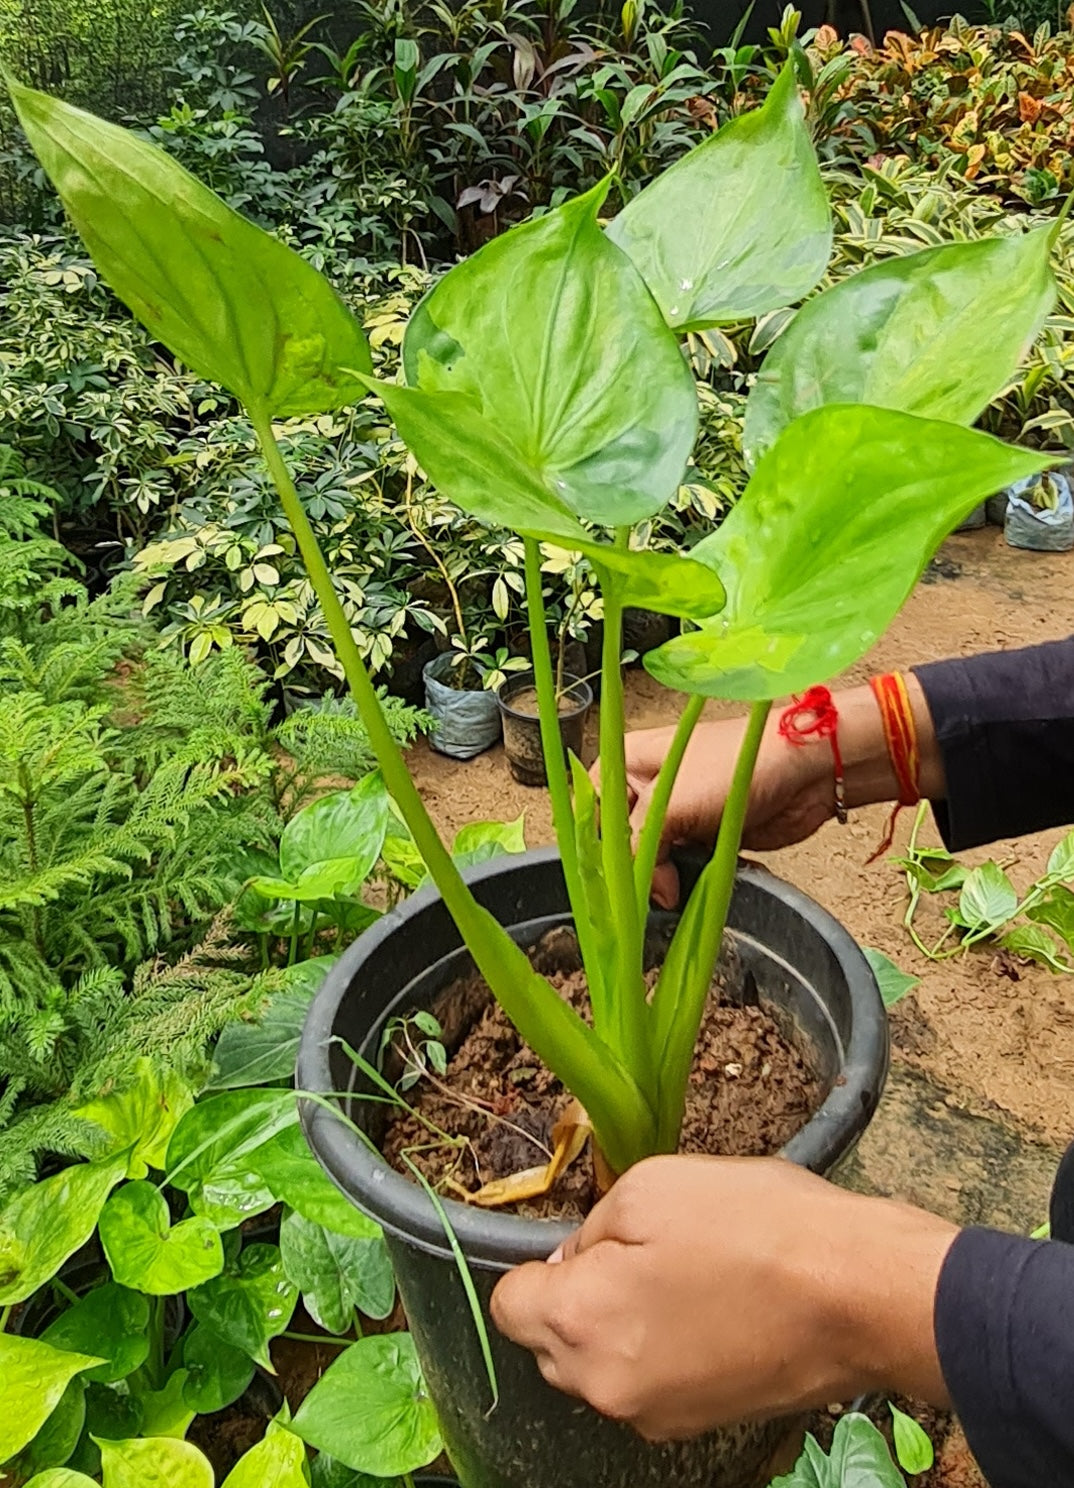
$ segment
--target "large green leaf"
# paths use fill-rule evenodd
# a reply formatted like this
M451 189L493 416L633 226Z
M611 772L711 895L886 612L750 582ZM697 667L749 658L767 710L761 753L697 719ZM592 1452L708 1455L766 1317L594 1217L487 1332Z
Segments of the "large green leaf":
M99 1356L85 1355L57 1348L43 1341L0 1333L0 1382L4 1408L0 1415L0 1463L4 1463L32 1441L60 1402L70 1381L84 1370L103 1362Z
M211 1219L220 1228L232 1228L270 1207L276 1199L249 1158L279 1131L298 1122L297 1102L291 1090L232 1090L201 1101L182 1119L173 1136L168 1151L169 1181L188 1195L194 1211Z
M795 416L824 404L859 402L966 425L971 424L1004 385L1033 340L1056 298L1056 284L1048 262L1055 230L1049 225L1029 233L950 244L882 262L852 275L805 304L776 343L761 369L747 404L743 444L749 463L754 463Z
M940 541L983 498L1053 463L1056 457L1010 447L980 432L861 405L831 405L795 419L760 463L742 497L717 532L694 547L694 556L715 566L728 592L727 606L721 615L646 656L644 665L665 685L708 696L747 700L773 699L832 677L864 654L890 623Z
M608 235L632 257L671 326L686 332L753 317L797 301L822 278L831 251L832 229L827 200L796 86L793 61L787 63L761 109L737 117L659 176L626 206L608 228Z
M865 1415L849 1413L840 1418L835 1429L830 1456L826 1455L812 1435L807 1436L803 1452L791 1474L775 1479L770 1488L905 1488L904 1479L892 1460L883 1436Z
M126 130L40 92L11 83L11 97L31 144L103 277L153 335L199 375L222 383L248 406L278 416L323 412L357 400L362 392L352 373L370 369L369 351L359 325L323 277L292 250L232 210L162 150Z
M379 1233L379 1228L356 1208L329 1179L311 1152L300 1126L295 1124L278 1133L251 1154L248 1160L277 1200L286 1204L313 1223L323 1225L335 1233L365 1240Z
M162 1168L171 1134L184 1113L193 1105L193 1093L174 1071L159 1072L148 1058L136 1060L133 1084L101 1097L81 1107L76 1113L82 1119L93 1122L107 1133L109 1138L108 1154L129 1149L128 1176L143 1179L149 1167Z
M223 1410L242 1396L254 1378L255 1366L246 1352L224 1342L211 1329L197 1323L185 1336L183 1342L183 1362L185 1377L183 1384L183 1400L186 1406L201 1415Z
M664 613L700 619L715 614L723 602L723 589L711 568L675 554L646 551L621 551L598 541L548 490L537 473L525 461L503 430L484 417L475 403L459 393L437 393L370 382L385 404L402 438L415 454L428 476L447 498L490 526L506 526L519 533L585 554L620 584L623 603Z
M99 1488L95 1481L82 1473L66 1468L53 1468L39 1474L31 1479L25 1488Z
M960 893L959 912L963 923L973 929L1002 925L1015 914L1018 904L1018 895L1006 873L995 862L989 861L972 870L965 880Z
M609 182L495 239L452 270L429 292L410 318L403 349L406 378L412 388L465 395L486 422L500 430L513 447L518 461L559 504L577 517L608 526L630 525L661 510L681 482L697 429L697 397L687 364L632 262L600 231L596 215L608 192ZM426 450L411 446L427 471Z
M382 1478L413 1472L433 1461L443 1449L436 1414L426 1389L410 1333L397 1333L363 1338L346 1350L329 1368L301 1405L292 1426L306 1442L351 1468Z
M148 1333L149 1305L145 1296L112 1282L95 1288L63 1312L43 1331L42 1338L57 1347L85 1354L93 1353L103 1356L107 1362L85 1372L86 1381L109 1384L125 1378L146 1361L149 1349Z
M396 1285L380 1228L369 1221L371 1233L363 1238L336 1234L294 1212L283 1221L280 1232L281 1256L287 1276L301 1290L304 1306L316 1323L333 1334L343 1334L354 1324L354 1309L376 1318L388 1317L394 1303Z
M0 1307L23 1301L58 1271L63 1262L91 1237L108 1194L127 1173L127 1156L121 1155L103 1162L73 1164L54 1176L34 1184L21 1192L0 1212Z
M213 1488L214 1474L208 1459L192 1443L170 1438L146 1438L117 1442L102 1441L103 1488Z
M223 1488L307 1488L306 1465L306 1449L302 1439L276 1421L270 1421L265 1437L242 1457L224 1481Z
M367 775L351 789L332 792L321 797L297 813L285 827L280 844L281 873L290 878L297 878L316 865L340 858L357 859L363 866L358 882L363 881L378 860L388 822L389 799L379 770Z
M166 1200L153 1184L143 1180L127 1183L112 1196L101 1211L99 1226L101 1242L116 1282L153 1296L175 1295L218 1274L225 1262L219 1233L210 1220L197 1215L172 1226Z
M323 956L298 963L284 972L284 989L271 996L257 1018L248 1021L236 1020L223 1030L213 1053L213 1075L208 1089L219 1091L292 1080L302 1030L312 999L337 956Z
M286 1329L298 1300L298 1289L286 1276L277 1245L255 1244L244 1248L234 1263L225 1272L190 1291L187 1300L193 1316L231 1347L242 1350L266 1369L273 1370L267 1344Z
M8 1466L8 1475L17 1483L45 1470L64 1466L72 1457L82 1434L86 1419L86 1386L82 1377L75 1377L69 1381L59 1401L32 1440Z

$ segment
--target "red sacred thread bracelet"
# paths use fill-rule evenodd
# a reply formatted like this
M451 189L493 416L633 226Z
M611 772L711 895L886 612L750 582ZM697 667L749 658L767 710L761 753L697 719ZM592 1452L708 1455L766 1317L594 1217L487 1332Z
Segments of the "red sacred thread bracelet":
M900 673L875 676L870 685L880 712L886 744L898 788L898 800L889 818L883 841L867 861L871 863L887 852L892 844L897 817L903 807L917 804L920 799L920 752L911 703L905 681Z
M843 764L838 742L838 711L829 689L824 686L813 686L800 696L796 696L779 718L778 733L792 745L801 746L818 739L827 738L830 742L834 765L836 818L843 825L847 820Z

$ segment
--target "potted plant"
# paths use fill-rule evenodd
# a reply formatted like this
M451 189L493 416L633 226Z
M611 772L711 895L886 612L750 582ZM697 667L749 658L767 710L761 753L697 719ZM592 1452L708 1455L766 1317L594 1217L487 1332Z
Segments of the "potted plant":
M681 1446L653 1447L544 1386L529 1355L470 1327L469 1295L487 1298L498 1271L554 1248L566 1226L454 1204L408 1181L354 1134L355 1120L375 1136L377 1103L354 1101L350 1122L324 1092L365 1094L344 1040L369 1076L387 1023L427 1004L471 961L534 1054L582 1105L607 1177L677 1144L697 1036L727 925L744 970L776 1013L808 1035L824 1102L784 1151L825 1171L854 1143L875 1105L887 1063L886 1027L876 983L848 934L803 895L754 868L735 873L751 775L772 701L838 672L867 651L901 605L939 542L984 496L1051 465L1052 457L1009 447L969 426L1012 371L1055 297L1048 257L1057 229L943 247L876 265L809 300L775 344L751 396L745 436L754 474L722 527L684 555L631 549L630 532L676 491L696 433L696 398L679 335L795 303L823 276L832 240L829 211L790 65L760 111L739 117L654 181L603 231L598 220L608 183L506 234L451 270L414 312L404 342L405 387L376 382L359 325L313 269L228 208L151 145L42 94L12 86L22 123L103 275L165 345L203 375L223 382L247 407L390 793L436 885L378 921L330 972L307 1021L299 1067L308 1140L352 1201L384 1224L407 1311L451 1455L467 1485L637 1482L743 1485L759 1482L785 1425L748 1426ZM273 420L348 404L369 390L380 396L429 480L474 517L522 536L534 666L559 852L483 866L465 880L438 836L391 735L274 435ZM709 695L749 703L749 720L714 852L695 875L681 917L650 920L649 891L663 815L688 738ZM604 594L600 813L589 776L561 753L540 575L542 541L588 557ZM689 625L645 660L656 678L689 694L635 854L629 831L620 640L624 607L656 608ZM591 1022L562 999L525 953L545 928L572 925L588 981ZM488 1364L499 1375L499 1404L490 1411Z

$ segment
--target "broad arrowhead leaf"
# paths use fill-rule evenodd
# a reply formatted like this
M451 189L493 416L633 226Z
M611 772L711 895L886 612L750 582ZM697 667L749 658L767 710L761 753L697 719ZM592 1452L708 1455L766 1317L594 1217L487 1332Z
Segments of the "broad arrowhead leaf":
M324 412L358 400L363 392L352 373L370 370L370 355L361 328L325 279L289 248L235 212L162 150L128 131L45 94L11 82L10 91L20 122L103 278L151 333L198 375L220 382L246 405L278 417Z
M70 1381L84 1370L104 1362L97 1356L85 1355L57 1348L43 1341L0 1333L0 1379L3 1383L4 1410L0 1415L0 1463L6 1462L33 1440L60 1402Z
M125 1154L101 1162L73 1164L54 1176L23 1189L0 1213L0 1307L25 1300L58 1271L63 1262L91 1237L108 1194L125 1175L128 1166Z
M75 1114L85 1120L92 1121L108 1133L110 1140L108 1155L129 1149L128 1177L144 1178L149 1167L163 1168L170 1135L184 1113L193 1105L193 1093L174 1071L169 1070L162 1075L146 1057L136 1060L134 1081L131 1086L102 1097L81 1107Z
M288 1277L301 1291L305 1307L318 1325L337 1335L345 1332L354 1324L354 1308L373 1318L384 1318L391 1313L395 1295L394 1277L381 1230L369 1220L370 1234L364 1238L339 1235L292 1212L283 1222L280 1232L281 1257Z
M703 695L751 701L779 697L828 679L862 656L883 632L909 594L935 548L972 506L1019 477L1053 464L1055 457L1010 447L982 433L863 405L831 405L795 419L760 463L745 492L716 533L693 548L694 557L714 566L727 588L728 602L722 614L647 655L644 665L664 685Z
M265 1438L245 1453L224 1481L222 1488L307 1488L305 1444L299 1437L276 1421L270 1421Z
M1074 950L1074 893L1062 885L1057 885L1050 890L1042 902L1027 909L1027 915L1031 920L1050 927L1060 936L1070 949Z
M1070 832L1064 836L1052 851L1049 857L1046 871L1049 876L1054 876L1065 880L1074 878L1074 832Z
M1003 925L1015 913L1018 903L1018 895L1006 874L996 863L989 861L970 872L962 886L959 903L959 911L964 923L973 928Z
M235 1021L223 1030L213 1054L214 1072L208 1088L217 1091L292 1080L302 1030L311 1001L336 957L324 956L297 963L286 971L284 989L271 996L258 1017L250 1022Z
M186 1369L175 1369L167 1378L159 1390L144 1390L136 1397L143 1413L142 1434L151 1437L185 1438L195 1413L186 1400L187 1374Z
M832 228L827 200L796 85L793 62L787 62L762 109L738 116L660 175L626 206L608 227L608 235L632 258L671 326L684 332L755 317L799 300L823 275L831 252Z
M249 1160L277 1201L285 1203L311 1222L322 1225L338 1234L363 1239L378 1231L377 1227L346 1198L327 1176L311 1152L300 1126L295 1124L278 1133L251 1155Z
M278 1246L256 1243L245 1247L227 1271L190 1291L187 1300L193 1316L231 1347L243 1350L265 1369L273 1370L267 1344L286 1329L298 1300L298 1290L285 1274Z
M297 1102L292 1090L234 1090L202 1100L183 1118L172 1137L168 1153L168 1181L188 1195L194 1211L209 1218L221 1229L236 1227L246 1219L271 1207L276 1199L249 1158L279 1131L298 1122Z
M100 1441L103 1471L103 1488L213 1488L214 1474L208 1459L192 1443L170 1438L146 1438L118 1442Z
M145 1296L113 1283L107 1283L93 1289L62 1313L41 1335L42 1339L57 1347L85 1354L94 1353L103 1356L107 1362L85 1372L87 1382L113 1383L128 1376L147 1359L149 1348L147 1329L149 1318L149 1304Z
M600 230L596 216L609 188L609 182L495 239L445 275L414 310L402 349L406 378L411 389L465 395L481 419L501 432L522 468L564 509L580 519L608 526L632 525L662 509L680 485L697 430L697 399L692 377L678 346L634 265ZM423 467L432 473L425 442L410 447Z
M1048 225L1029 233L945 245L881 262L854 274L805 303L777 341L761 369L747 404L743 443L748 463L754 464L793 418L823 404L858 402L965 425L973 422L1008 380L1032 342L1055 301L1056 283L1048 263L1055 229Z
M1052 971L1067 973L1074 971L1074 965L1062 953L1060 945L1052 935L1038 924L1018 926L1000 937L1000 943L1004 949L1016 955L1037 961L1048 966Z
M470 399L456 393L436 393L369 382L384 402L401 436L443 495L487 525L510 527L515 532L585 554L618 582L623 603L674 615L700 619L714 614L723 604L723 588L711 568L675 554L646 551L623 551L600 542L558 501L501 430L491 423Z
M435 1410L428 1396L412 1339L408 1332L364 1337L335 1360L301 1405L292 1427L306 1442L355 1470L379 1477L391 1477L413 1472L433 1461L443 1448Z
M792 1473L774 1480L770 1488L905 1488L904 1479L892 1460L884 1437L865 1415L849 1413L840 1418L835 1428L830 1455L826 1455L812 1435L807 1435L804 1449Z
M358 887L373 869L380 853L388 823L389 799L379 771L373 771L350 790L330 792L295 814L285 827L280 844L280 866L282 875L293 880L299 879L309 870L338 859L351 860L354 865L354 881Z
M174 1295L200 1284L221 1271L224 1259L219 1233L211 1221L198 1215L172 1226L166 1201L153 1184L143 1180L127 1183L110 1198L100 1213L99 1228L101 1242L116 1282L153 1296Z

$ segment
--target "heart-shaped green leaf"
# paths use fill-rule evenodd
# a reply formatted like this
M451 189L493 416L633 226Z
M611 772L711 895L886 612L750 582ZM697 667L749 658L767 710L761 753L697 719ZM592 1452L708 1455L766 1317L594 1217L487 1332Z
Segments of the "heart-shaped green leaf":
M76 1377L69 1381L59 1401L30 1443L8 1465L7 1476L17 1483L44 1470L62 1467L70 1460L81 1437L86 1417L86 1386L82 1377Z
M209 1089L218 1091L292 1080L301 1033L311 1001L336 957L327 955L301 962L286 970L284 990L272 995L258 1017L248 1022L237 1020L224 1029L213 1052L214 1069Z
M355 873L356 885L360 886L374 866L380 854L388 822L389 798L379 771L373 771L350 790L335 791L321 797L297 813L285 827L280 844L280 865L282 876L297 880L309 870L337 859L348 859L359 865Z
M959 911L964 923L972 928L1002 925L1015 913L1018 903L1018 896L1008 876L996 863L989 861L971 871L963 883L960 896Z
M619 585L623 603L689 618L704 618L718 611L723 602L723 589L712 569L679 554L620 550L598 541L549 491L534 470L528 466L502 430L485 418L475 404L464 396L376 384L375 389L390 413L400 434L434 484L449 499L487 525L498 526L584 554Z
M863 953L876 979L885 1007L890 1008L921 983L919 978L902 972L896 963L884 953L874 948L863 948Z
M73 1164L52 1177L28 1186L0 1212L0 1307L25 1300L58 1271L63 1262L91 1237L108 1194L127 1173L127 1157L122 1155L97 1163Z
M222 1410L240 1398L249 1386L255 1372L255 1366L246 1352L223 1342L211 1329L197 1323L187 1334L183 1342L183 1363L186 1376L183 1385L183 1400L188 1407L201 1415Z
M194 1211L211 1219L218 1228L228 1229L271 1207L275 1197L249 1160L251 1155L279 1131L298 1122L297 1102L291 1090L234 1090L201 1101L180 1121L168 1149L169 1181L188 1195Z
M832 229L827 199L796 85L793 62L787 63L761 109L738 116L660 175L626 206L608 227L608 235L633 259L670 326L687 332L750 318L797 301L822 278L831 251Z
M305 1444L299 1437L278 1422L272 1421L263 1440L245 1453L224 1481L223 1488L307 1488Z
M127 1183L109 1199L100 1214L99 1227L101 1242L116 1282L153 1296L177 1294L218 1274L223 1265L223 1252L218 1231L210 1220L197 1215L172 1227L166 1201L152 1184L144 1180Z
M53 1468L34 1476L25 1488L98 1488L96 1482L82 1473L66 1468Z
M971 424L1006 383L1036 335L1055 301L1056 285L1049 263L1055 228L1047 226L1025 234L954 243L878 263L852 275L804 304L762 366L748 400L743 441L748 463L754 464L793 418L823 404L858 402L965 425Z
M1007 446L983 433L861 405L831 405L795 419L760 463L745 492L717 532L693 548L694 557L715 565L729 595L723 614L647 655L644 665L665 685L701 695L753 701L778 697L828 679L863 655L888 626L941 540L981 500L1019 478L1046 468L1056 457Z
M600 230L596 216L610 185L605 184L497 238L451 270L430 292L411 315L402 352L409 387L464 395L483 420L500 431L513 448L516 460L561 507L578 518L608 526L632 525L662 509L680 484L697 429L697 400L692 378L676 342L634 265ZM430 472L425 448L411 446L420 463Z
M170 1438L147 1438L116 1442L104 1441L100 1443L103 1471L103 1488L213 1488L214 1474L208 1459L192 1443Z
M343 1334L354 1324L354 1308L373 1318L388 1317L394 1303L396 1285L380 1228L370 1223L372 1233L365 1238L339 1235L292 1212L283 1222L280 1233L281 1256L287 1275L300 1289L305 1307L316 1322L332 1334Z
M774 1480L770 1488L905 1488L904 1479L893 1462L883 1436L865 1415L848 1413L839 1419L835 1428L830 1455L826 1455L812 1435L807 1436L803 1452L791 1474Z
M435 1410L428 1396L410 1333L397 1333L363 1338L346 1350L329 1368L304 1401L295 1418L293 1428L306 1442L355 1470L384 1478L412 1472L436 1459L443 1447Z
M83 1371L104 1362L99 1356L85 1355L57 1348L41 1340L0 1333L0 1378L2 1382L4 1409L0 1416L0 1463L6 1462L33 1440L60 1402L70 1381Z
M130 1152L128 1177L144 1178L149 1167L162 1168L171 1134L182 1116L193 1104L193 1093L174 1071L159 1072L148 1058L136 1060L132 1084L83 1106L75 1113L81 1118L93 1122L107 1133L110 1139L108 1154L126 1150Z
M255 1244L244 1248L234 1263L225 1272L191 1291L186 1300L194 1317L231 1347L242 1350L266 1369L273 1370L267 1344L287 1328L298 1298L298 1290L286 1276L277 1245Z
M84 1373L88 1382L113 1383L128 1376L147 1359L149 1347L147 1329L149 1318L149 1304L144 1296L112 1282L95 1288L70 1307L45 1329L41 1338L57 1347L85 1354L95 1353L103 1356L107 1362Z
M322 1225L336 1233L366 1240L379 1232L379 1228L353 1205L330 1180L312 1154L300 1126L295 1124L278 1133L249 1156L249 1161L277 1201L285 1203L311 1222Z
M167 1378L160 1390L142 1390L137 1397L143 1413L142 1431L146 1436L184 1439L195 1414L186 1399L188 1378L186 1369L176 1369Z
M352 373L370 369L369 351L359 325L323 277L292 250L239 215L162 150L122 128L37 91L13 83L8 85L22 126L103 278L153 335L199 375L222 383L249 407L278 417L323 412L357 400L362 392Z

